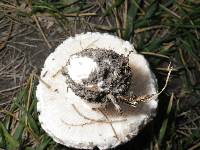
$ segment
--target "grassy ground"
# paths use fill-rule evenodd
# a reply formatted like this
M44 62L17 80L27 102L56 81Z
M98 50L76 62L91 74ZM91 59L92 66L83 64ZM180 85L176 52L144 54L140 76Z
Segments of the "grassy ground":
M198 76L200 73L200 35L199 31L200 27L200 1L196 0L132 0L36 0L1 0L0 5L0 110L0 149L24 149L28 150L37 149L67 149L62 146L53 142L51 138L47 136L41 128L37 118L35 88L38 82L31 73L34 72L39 74L40 70L47 55L54 50L55 47L67 37L79 33L89 31L107 32L119 36L124 39L133 42L135 47L138 52L144 54L150 63L152 69L158 79L159 88L165 81L168 70L167 65L171 61L174 67L168 87L163 94L159 97L160 101L157 116L134 140L125 145L118 148L129 149L170 149L179 150L190 149L188 150L200 149L200 80Z

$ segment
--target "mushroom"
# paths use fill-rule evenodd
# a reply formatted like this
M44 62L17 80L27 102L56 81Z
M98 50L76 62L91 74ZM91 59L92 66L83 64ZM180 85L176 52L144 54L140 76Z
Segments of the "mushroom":
M114 148L133 139L138 133L155 115L158 102L157 99L157 85L155 77L151 71L148 63L144 57L136 52L132 44L115 36L104 33L93 33L89 32L84 34L79 34L74 37L70 37L57 47L55 51L49 55L45 62L44 67L41 72L41 79L37 87L36 94L38 100L37 107L39 114L39 120L43 129L57 142L68 147L83 149L92 149L97 146L100 149L105 149Z

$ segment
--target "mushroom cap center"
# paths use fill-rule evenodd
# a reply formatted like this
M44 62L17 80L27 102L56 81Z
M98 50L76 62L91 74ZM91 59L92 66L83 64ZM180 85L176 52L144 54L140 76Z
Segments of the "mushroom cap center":
M106 101L107 94L112 94L113 96L122 95L128 90L132 74L129 64L128 58L123 55L118 54L112 50L100 49L86 49L72 55L71 55L67 63L65 73L66 77L66 81L68 85L76 95L90 102L102 103Z
M68 65L68 73L72 80L75 82L79 84L82 84L82 80L87 79L91 73L98 69L97 63L91 58L84 56L85 57L74 55L71 58L70 56L70 61L69 59L70 65Z

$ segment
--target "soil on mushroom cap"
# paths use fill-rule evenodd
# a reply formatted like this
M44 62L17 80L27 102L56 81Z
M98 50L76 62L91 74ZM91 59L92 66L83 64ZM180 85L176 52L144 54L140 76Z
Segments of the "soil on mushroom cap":
M64 75L65 75L67 79L66 81L75 94L86 100L90 102L95 102L99 103L107 101L106 100L106 95L110 93L115 96L125 94L129 87L132 74L131 71L130 67L128 65L129 62L128 57L123 56L118 54L112 50L100 49L94 49L90 48L92 49L86 49L78 53L77 53L73 55L84 57L88 57L93 59L97 64L99 69L98 71L96 70L90 74L88 79L83 79L82 82L84 84L79 84L73 81L69 75L66 68ZM69 60L66 66L70 65L70 58ZM98 83L102 83L99 88ZM92 87L88 87L88 85L92 85Z

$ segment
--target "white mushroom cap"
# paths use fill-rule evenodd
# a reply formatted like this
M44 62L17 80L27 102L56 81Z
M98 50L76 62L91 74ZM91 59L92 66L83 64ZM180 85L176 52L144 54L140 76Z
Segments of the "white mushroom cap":
M67 89L66 78L58 71L64 66L71 55L87 48L93 48L95 49L99 48L113 50L117 53L128 56L129 52L133 51L129 57L129 65L133 72L132 81L128 92L138 96L155 94L157 91L156 81L154 76L149 68L149 64L142 55L136 53L135 49L128 41L124 41L115 36L107 34L95 33L89 32L85 34L80 34L69 38L56 48L55 52L51 53L46 60L43 68L41 74L42 81L39 82L36 93L38 100L37 108L39 113L39 120L43 129L57 142L66 146L69 147L84 149L91 149L97 146L100 149L104 149L113 148L128 141L138 134L139 130L149 122L155 114L158 102L157 97L153 97L149 102L139 104L136 108L120 102L120 106L122 109L123 113L122 115L118 114L111 103L105 108L100 111L89 109L90 105L86 104L84 100L74 94L71 89ZM46 82L50 87L43 83ZM85 105L88 107L83 107Z

